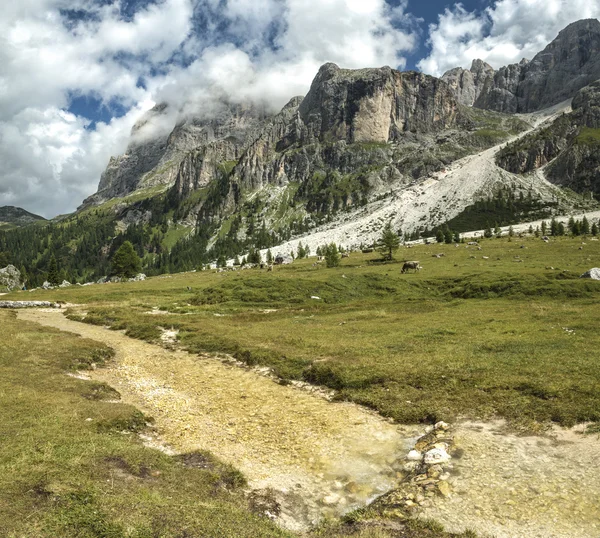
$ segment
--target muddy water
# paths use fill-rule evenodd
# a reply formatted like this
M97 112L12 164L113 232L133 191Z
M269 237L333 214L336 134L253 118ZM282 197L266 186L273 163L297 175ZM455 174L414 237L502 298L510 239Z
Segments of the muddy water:
M160 439L148 439L156 446L163 442L178 453L205 449L237 467L246 475L252 488L272 488L283 509L278 522L292 530L303 530L324 516L335 516L364 505L377 496L395 487L398 481L397 473L413 440L420 432L414 428L397 426L358 406L348 403L331 403L323 398L289 386L282 386L263 376L207 356L201 357L178 351L170 351L103 328L67 320L59 311L28 310L18 312L20 318L74 333L109 345L116 350L116 363L109 368L93 371L92 378L107 382L121 393L123 401L133 404L155 418Z
M462 457L453 460L454 475L450 480L455 492L447 499L440 499L422 513L422 517L437 519L449 530L459 532L467 528L476 529L480 535L488 534L497 538L600 538L600 437L596 435L581 435L582 427L571 430L555 429L544 436L518 436L506 430L504 422L488 423L462 423L455 428L455 439L458 448L462 450Z

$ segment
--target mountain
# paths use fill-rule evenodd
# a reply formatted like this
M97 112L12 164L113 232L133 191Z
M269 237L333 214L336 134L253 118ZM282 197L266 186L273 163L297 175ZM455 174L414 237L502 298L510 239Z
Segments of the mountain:
M161 103L145 114L133 128L126 154L112 158L100 180L98 192L86 200L76 213L42 229L30 227L0 235L0 253L8 253L13 266L26 266L32 283L42 281L53 253L69 282L96 279L107 273L112 255L126 239L132 242L144 262L144 273L153 274L194 269L202 265L271 248L286 254L303 243L313 250L332 241L351 248L374 244L386 222L406 238L419 238L448 223L458 232L496 224L510 224L592 207L589 192L598 192L598 98L600 22L586 19L571 25L530 62L526 61L497 70L476 59L469 70L455 69L438 78L415 72L401 72L388 67L347 70L330 63L320 67L306 96L294 97L275 114L253 104L214 97L203 103L187 103L180 111Z
M530 61L524 59L519 63L504 67L493 73L488 66L479 60L474 63L470 71L458 68L445 73L442 77L451 87L460 101L479 108L507 113L524 113L537 111L554 105L573 97L577 91L600 78L600 22L596 19L586 19L571 24L561 31L556 39Z
M543 131L534 133L506 146L498 155L497 160L499 166L513 173L525 174L544 169L545 177L554 184L569 188L580 193L600 196L600 80L578 91L572 102L572 112L561 116Z
M0 230L3 230L25 226L37 222L45 221L47 219L29 212L21 208L10 206L0 207Z

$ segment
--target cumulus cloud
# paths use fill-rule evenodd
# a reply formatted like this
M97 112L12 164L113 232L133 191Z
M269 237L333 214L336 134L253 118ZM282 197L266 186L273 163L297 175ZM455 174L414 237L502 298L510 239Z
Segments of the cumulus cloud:
M131 10L131 2L84 0L22 0L5 5L0 23L0 159L4 164L0 176L0 205L19 205L48 216L73 210L85 196L93 193L110 156L124 152L132 125L156 102L168 102L170 113L160 128L168 130L180 114L198 114L220 100L261 102L273 110L281 107L292 96L306 93L319 66L329 60L348 68L385 65L404 67L404 54L415 46L414 20L406 13L406 0L393 8L384 0L173 0L146 1ZM90 128L90 122L67 111L73 96L90 96L110 109L115 103L128 112L123 116Z
M419 68L425 72L439 76L449 69L460 66L468 69L473 59L479 58L489 63L496 69L505 65L518 62L523 58L530 59L556 37L565 26L580 19L600 17L600 3L587 0L497 0L493 5L480 12L468 12L461 4L457 4L440 14L438 22L430 26L428 43L431 48L431 53L418 64Z

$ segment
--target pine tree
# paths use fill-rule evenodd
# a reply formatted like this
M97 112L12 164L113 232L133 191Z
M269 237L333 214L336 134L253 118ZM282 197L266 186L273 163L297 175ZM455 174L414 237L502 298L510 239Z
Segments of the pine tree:
M448 228L447 227L444 233L444 240L446 244L451 244L453 241L453 235L452 231Z
M588 235L590 232L590 225L588 220L586 216L584 216L581 223L581 233L585 235Z
M547 225L546 221L542 221L541 226L541 234L545 236L547 232Z
M486 238L490 238L494 235L493 234L491 227L487 227L484 231L484 237Z
M299 242L297 252L297 257L298 259L302 259L306 257L306 251L301 242Z
M552 218L550 226L550 231L552 236L560 235L559 234L559 224L556 220L555 218ZM564 225L565 224L559 223L563 225L563 229L564 229Z
M113 255L111 266L111 275L120 277L121 278L131 278L141 271L141 261L130 241L125 241Z
M593 236L597 236L598 234L598 225L595 221L592 225L591 229L591 233Z
M442 229L438 229L436 232L436 241L439 243L443 243L445 238L444 235L444 233Z
M513 227L511 226L509 226L508 234L509 238L510 238L514 237L515 233Z
M400 242L398 235L392 231L391 224L389 221L384 227L379 242L379 250L386 260L393 260L393 252L399 248Z
M501 229L497 223L496 224L494 230L494 232L493 232L496 237L500 237L502 232Z
M268 264L272 264L273 262L273 256L271 251L270 248L267 252L266 256L266 260Z
M339 266L340 262L340 258L337 247L335 243L332 243L325 248L325 255L326 267L330 268Z
M48 269L47 281L52 285L56 286L56 285L60 284L60 277L59 273L58 266L54 253L51 257L49 264Z

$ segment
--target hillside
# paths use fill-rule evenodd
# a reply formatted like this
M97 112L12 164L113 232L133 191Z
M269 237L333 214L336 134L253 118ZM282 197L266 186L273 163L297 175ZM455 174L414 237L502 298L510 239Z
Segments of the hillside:
M29 212L21 208L10 206L0 207L0 230L5 230L25 226L37 222L41 222L47 220L42 217Z

